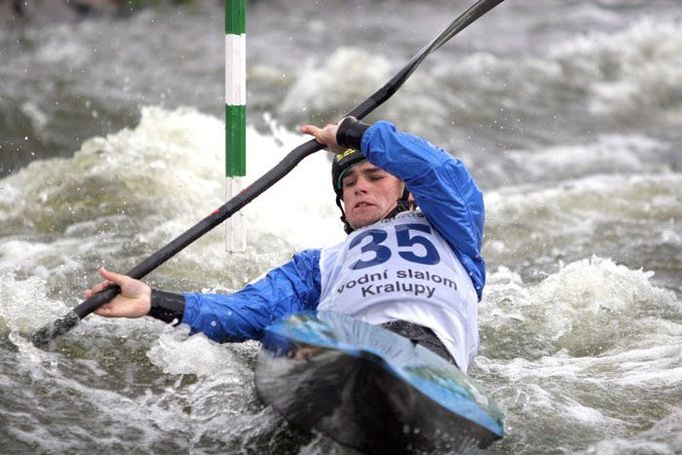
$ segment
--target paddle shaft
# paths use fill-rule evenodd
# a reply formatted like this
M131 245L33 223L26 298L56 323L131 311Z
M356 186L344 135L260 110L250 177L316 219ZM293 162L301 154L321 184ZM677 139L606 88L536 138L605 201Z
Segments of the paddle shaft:
M136 279L141 279L186 247L237 212L285 176L306 157L324 148L323 144L310 140L294 149L279 163L239 194L156 252L128 271L126 275ZM433 40L418 52L391 80L351 111L347 115L362 119L390 98L405 82L424 59L432 52L436 50L451 38L504 0L479 0L453 22ZM45 345L53 339L67 332L100 306L112 300L120 291L119 286L111 286L81 303L65 316L38 330L32 337L33 344L37 346Z

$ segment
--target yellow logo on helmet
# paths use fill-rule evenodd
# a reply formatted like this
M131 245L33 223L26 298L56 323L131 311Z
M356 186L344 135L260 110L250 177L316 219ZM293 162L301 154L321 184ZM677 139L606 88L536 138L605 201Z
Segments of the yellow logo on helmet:
M338 162L350 155L356 152L357 152L357 150L350 148L341 153L337 154L335 158L337 162Z

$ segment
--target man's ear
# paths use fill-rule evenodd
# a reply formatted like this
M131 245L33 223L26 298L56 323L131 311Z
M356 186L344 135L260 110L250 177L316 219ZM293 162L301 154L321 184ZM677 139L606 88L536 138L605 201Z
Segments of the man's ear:
M415 199L412 193L408 193L408 202L410 210L414 210L418 207Z

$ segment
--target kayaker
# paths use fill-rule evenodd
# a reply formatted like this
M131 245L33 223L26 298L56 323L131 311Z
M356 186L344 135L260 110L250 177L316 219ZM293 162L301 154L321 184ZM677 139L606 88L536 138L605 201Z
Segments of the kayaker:
M446 358L466 372L478 349L477 304L481 297L485 281L485 263L481 255L484 217L483 195L462 162L422 138L400 131L390 122L380 121L371 126L348 116L339 122L321 128L307 124L300 131L311 135L333 153L332 182L348 238L340 244L325 249L308 249L295 254L290 262L271 270L267 275L232 294L173 293L151 288L144 282L100 268L104 281L86 292L87 298L114 282L121 287L121 294L95 311L99 316L132 318L148 315L170 323L182 323L218 342L234 342L261 338L265 327L282 316L303 310L325 310L349 315L369 323L378 324L403 335Z

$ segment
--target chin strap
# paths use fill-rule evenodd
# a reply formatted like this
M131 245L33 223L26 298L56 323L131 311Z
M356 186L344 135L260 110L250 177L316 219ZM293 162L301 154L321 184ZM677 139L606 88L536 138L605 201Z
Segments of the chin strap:
M410 210L414 208L412 203L408 200L409 192L405 184L403 192L401 196L397 201L396 207L382 219L387 219L395 217L399 213Z
M405 211L416 209L416 204L408 200L409 192L405 184L402 195L397 201L396 207L382 219L389 219L394 217L398 214ZM340 219L344 225L344 230L348 235L356 229L351 226L346 217L341 198L337 194L336 200L336 204L339 208L342 214Z
M344 226L344 230L346 234L349 234L354 231L354 229L348 222L346 218L345 211L344 211L341 198L337 194L336 200L336 204L340 210L342 214L340 218Z

